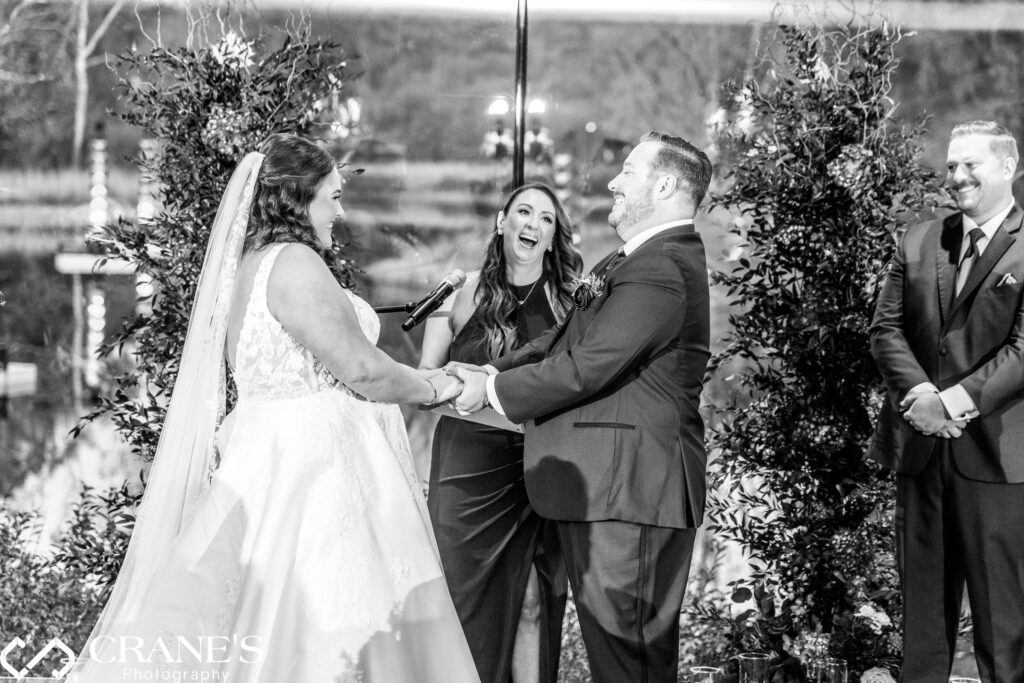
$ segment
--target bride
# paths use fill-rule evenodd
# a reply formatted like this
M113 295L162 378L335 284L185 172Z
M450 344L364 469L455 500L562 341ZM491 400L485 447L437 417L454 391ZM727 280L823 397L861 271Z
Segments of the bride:
M238 165L224 194L212 231L175 385L136 526L111 597L69 679L81 683L148 680L242 683L324 682L411 683L478 681L444 578L397 402L433 403L452 399L462 387L446 374L420 372L393 361L375 346L381 324L368 304L338 283L327 264L333 219L340 214L341 179L331 157L313 143L293 135L273 135ZM226 360L238 390L237 406L222 421Z

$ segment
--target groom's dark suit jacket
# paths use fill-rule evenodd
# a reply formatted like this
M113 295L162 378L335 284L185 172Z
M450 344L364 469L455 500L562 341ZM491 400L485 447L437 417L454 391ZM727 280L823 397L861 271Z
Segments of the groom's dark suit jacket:
M962 436L947 442L954 464L962 476L979 481L1024 483L1024 268L1024 242L1021 228L1024 212L1016 204L971 270L961 294L952 300L962 236L962 213L908 228L881 293L871 328L871 350L888 388L869 456L900 473L912 475L921 472L943 439L921 435L902 419L898 404L911 388L928 381L942 390L959 383L964 387L981 414L969 423Z
M706 456L703 423L699 412L700 394L709 354L709 295L704 246L692 225L682 225L657 234L606 273L606 290L584 310L574 310L562 325L524 347L491 363L501 372L495 378L495 393L510 420L525 424L525 478L530 501L541 516L562 521L618 520L680 529L700 525L704 513ZM594 267L599 274L614 254Z

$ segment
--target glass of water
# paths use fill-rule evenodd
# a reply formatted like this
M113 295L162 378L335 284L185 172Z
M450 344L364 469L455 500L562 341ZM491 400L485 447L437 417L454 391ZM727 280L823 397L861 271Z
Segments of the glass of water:
M847 683L847 662L843 659L826 658L820 661L818 672L817 683Z
M691 683L721 683L723 672L721 668L708 666L696 666L690 668L690 679Z
M769 655L757 652L744 652L739 655L739 683L768 683L768 671Z

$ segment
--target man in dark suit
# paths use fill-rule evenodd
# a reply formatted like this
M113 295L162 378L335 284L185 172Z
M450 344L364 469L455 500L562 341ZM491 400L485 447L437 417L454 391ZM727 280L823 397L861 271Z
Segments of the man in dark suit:
M1006 129L992 122L970 122L953 128L947 154L947 184L961 210L948 217L907 228L881 292L870 331L871 349L888 389L869 456L897 472L897 548L904 599L904 682L945 683L951 670L965 578L972 611L976 658L983 681L1004 683L1024 681L1024 330L1024 234L1020 230L1024 214L1010 191L1018 159L1016 141Z
M608 184L615 198L609 221L625 244L601 261L576 292L577 307L563 324L525 347L493 362L493 376L460 368L457 372L467 385L456 406L469 411L487 403L516 423L525 423L525 478L530 501L541 516L556 520L595 683L673 682L677 681L679 617L696 529L703 519L706 456L699 402L709 351L709 293L704 248L692 220L710 182L711 165L705 154L683 139L653 131L627 156L620 174Z

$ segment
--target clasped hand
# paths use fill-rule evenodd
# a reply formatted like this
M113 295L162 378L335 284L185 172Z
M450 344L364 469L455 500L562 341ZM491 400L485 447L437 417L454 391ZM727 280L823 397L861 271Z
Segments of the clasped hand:
M461 393L454 402L455 409L465 413L471 413L479 411L484 405L487 397L486 392L486 380L489 374L483 367L466 363L450 362L444 368L445 372L459 380L463 387Z
M419 370L420 375L429 382L436 392L436 398L433 403L436 404L448 403L452 401L462 393L463 389L463 383L459 378L448 373L443 369L435 369L431 370Z
M938 394L932 391L922 391L909 393L900 403L903 418L917 431L926 435L933 435L948 439L959 437L966 426L968 420L948 418L946 414L945 408Z

